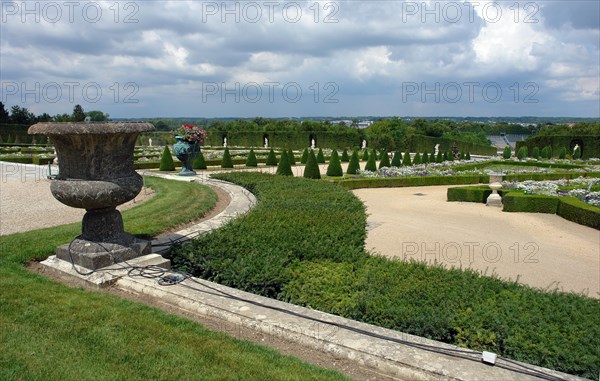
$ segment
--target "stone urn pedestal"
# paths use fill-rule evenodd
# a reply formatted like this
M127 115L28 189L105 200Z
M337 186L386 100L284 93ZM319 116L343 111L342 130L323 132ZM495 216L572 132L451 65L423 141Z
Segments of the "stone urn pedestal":
M490 177L490 183L489 187L492 189L492 193L488 197L486 201L486 206L492 206L501 207L503 206L501 196L497 193L502 187L501 181L503 176L500 174L491 174Z
M51 183L51 191L54 197L63 204L77 208L83 208L87 211L82 220L82 234L70 243L57 248L56 253L57 258L94 270L150 253L151 245L149 241L139 239L125 232L122 218L117 206L133 199L142 190L143 178L135 172L133 165L134 146L139 133L155 129L150 123L98 122L100 123L39 123L30 127L27 133L47 135L55 146L59 163L59 174Z

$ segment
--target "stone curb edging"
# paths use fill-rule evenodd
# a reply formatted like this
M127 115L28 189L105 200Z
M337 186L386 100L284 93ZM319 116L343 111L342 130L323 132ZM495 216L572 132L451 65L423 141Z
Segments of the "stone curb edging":
M47 269L85 284L100 287L111 285L123 291L153 297L174 308L194 315L215 318L311 347L339 358L346 358L389 376L405 380L450 380L455 381L490 380L507 381L536 380L540 378L484 364L479 359L479 355L461 353L460 358L430 351L414 346L429 345L442 351L467 350L455 346L363 323L256 295L196 278L187 279L176 285L162 286L154 279L128 273L132 266L158 266L166 269L170 267L170 261L161 257L158 253L167 249L174 241L183 242L218 228L232 219L250 210L257 202L256 198L245 189L236 185L204 176L186 177L146 172L142 175L150 175L172 180L197 182L218 187L230 195L231 201L227 208L213 218L153 241L153 254L112 266L106 271L96 272L88 276L79 275L70 263L60 260L53 256L42 263ZM518 362L522 366L564 380L584 380L578 377ZM498 363L508 364L500 359ZM87 269L79 268L82 273Z
M168 250L173 243L181 243L207 233L222 226L231 220L241 215L246 213L256 205L257 201L255 196L243 187L227 182L210 178L210 176L202 176L204 175L189 177L165 174L142 172L141 175L148 175L176 181L196 182L205 185L218 187L230 196L230 203L223 211L208 220L202 222L160 238L152 240L152 252L160 254Z
M466 354L467 349L352 320L264 297L196 278L187 279L178 284L170 286L160 286L157 281L139 276L119 278L115 286L123 291L152 297L171 307L188 314L220 319L236 325L278 337L331 354L337 358L346 358L373 369L382 374L404 380L432 380L473 381L478 380L513 381L533 381L539 378L482 363L480 353ZM578 377L522 363L517 363L530 370L541 372L561 380L584 380ZM442 352L461 351L457 357L420 348L421 344L432 347ZM498 359L497 364L509 365L513 368L519 367Z

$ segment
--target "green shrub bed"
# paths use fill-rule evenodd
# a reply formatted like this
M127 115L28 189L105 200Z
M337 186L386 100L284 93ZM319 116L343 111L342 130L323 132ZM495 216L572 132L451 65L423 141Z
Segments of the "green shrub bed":
M395 187L427 186L434 185L476 184L489 182L489 175L474 175L439 176L413 176L405 177L383 178L353 178L336 181L336 183L348 189L372 188Z
M573 197L561 197L557 212L558 215L566 219L592 228L600 230L600 208L589 205Z
M518 191L513 191L499 190L499 194L502 196L503 204L503 211L510 212L524 212L557 214L562 217L573 222L596 229L600 230L600 208L585 203L574 197L565 197L525 194ZM487 186L472 186L470 187L460 187L448 188L447 195L448 201L455 201L485 203L492 190Z
M570 179L574 179L580 177L600 177L600 172L556 172L554 173L534 173L514 174L510 174L503 176L503 181L518 181L533 180L538 181L551 180Z
M502 200L503 204L503 211L510 212L521 212L544 213L556 214L558 207L559 201L558 197L541 195L531 195L520 192L510 192L504 196Z
M594 379L600 370L600 301L571 293L548 292L487 276L469 270L451 269L372 256L365 250L366 211L362 203L348 190L329 182L252 173L229 173L214 176L241 185L256 195L258 200L256 208L220 229L173 250L172 257L174 265L197 276L248 291L389 328L479 350L490 350L503 356Z

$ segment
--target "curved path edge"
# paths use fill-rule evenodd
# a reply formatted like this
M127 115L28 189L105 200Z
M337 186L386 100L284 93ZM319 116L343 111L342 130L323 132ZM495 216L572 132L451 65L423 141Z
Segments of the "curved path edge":
M257 201L256 197L246 189L240 186L227 182L210 178L210 176L181 176L148 172L144 172L143 175L154 176L170 180L191 182L195 182L204 185L218 187L229 195L230 199L229 205L222 211L209 219L203 221L175 232L163 237L152 240L152 253L162 254L168 251L171 245L175 243L181 243L205 234L222 226L228 222L248 212L256 205Z

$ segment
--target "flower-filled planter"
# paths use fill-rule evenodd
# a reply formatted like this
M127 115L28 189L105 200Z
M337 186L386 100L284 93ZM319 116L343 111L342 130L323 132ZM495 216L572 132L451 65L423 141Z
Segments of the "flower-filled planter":
M206 131L196 126L184 125L176 131L176 142L173 147L175 156L182 162L182 169L179 175L182 176L192 176L197 174L192 167L193 160L200 154L200 147L206 139Z

